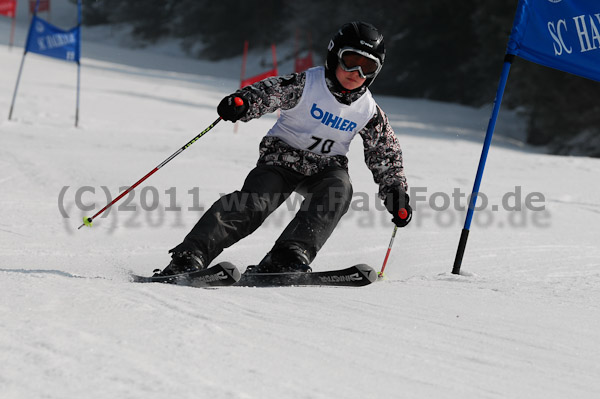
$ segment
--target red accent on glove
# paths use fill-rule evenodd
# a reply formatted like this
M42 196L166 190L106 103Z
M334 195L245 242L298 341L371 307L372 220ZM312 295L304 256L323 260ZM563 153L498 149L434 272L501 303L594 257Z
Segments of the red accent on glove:
M402 219L404 220L405 219L408 217L408 213L406 209L405 208L401 208L398 212L398 216Z

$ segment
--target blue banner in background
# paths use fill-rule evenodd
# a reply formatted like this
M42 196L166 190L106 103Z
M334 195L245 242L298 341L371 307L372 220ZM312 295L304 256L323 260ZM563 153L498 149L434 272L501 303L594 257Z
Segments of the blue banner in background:
M600 81L600 0L519 0L511 35L509 40L507 52L533 62L594 80Z
M80 57L80 25L68 31L61 30L42 19L34 15L31 24L25 51L43 55L68 61L73 61L79 63Z

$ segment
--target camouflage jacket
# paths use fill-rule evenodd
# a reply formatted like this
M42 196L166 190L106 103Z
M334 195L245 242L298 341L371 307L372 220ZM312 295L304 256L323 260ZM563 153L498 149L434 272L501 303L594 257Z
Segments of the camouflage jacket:
M401 147L385 113L377 105L376 112L367 124L359 133L363 140L365 161L379 187L379 198L384 199L387 194L400 190L407 192L408 188L404 172ZM291 109L298 104L305 85L306 75L301 73L268 78L237 91L248 100L249 106L248 113L240 120L245 122L280 109L286 110ZM337 166L347 169L348 157L339 155L333 156L322 155L290 146L277 137L265 136L260 144L258 165L264 164L288 167L307 176L314 174L330 166ZM335 83L326 77L328 88L340 103L349 104L358 99L366 90L365 86L354 92L346 92L339 90Z

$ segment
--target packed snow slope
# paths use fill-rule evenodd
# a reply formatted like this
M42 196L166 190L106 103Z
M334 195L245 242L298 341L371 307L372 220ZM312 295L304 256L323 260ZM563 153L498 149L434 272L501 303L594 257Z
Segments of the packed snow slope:
M213 64L84 41L80 125L74 128L76 65L28 54L11 122L7 117L23 48L8 49L2 41L0 56L0 398L58 398L600 398L600 250L599 159L550 156L515 142L524 127L518 117L503 109L482 185L488 202L473 222L461 277L450 273L464 217L464 206L473 182L489 111L436 102L375 96L388 115L402 145L407 176L412 189L415 212L412 224L398 232L387 268L387 280L359 289L311 288L245 288L201 289L129 282L129 273L147 274L169 262L168 250L180 242L202 213L221 194L238 189L257 158L259 141L276 119L274 114L239 126L237 134L231 124L224 121L177 157L90 228L77 229L84 215L90 216L215 120L218 100L236 89L239 63ZM394 227L374 194L378 191L363 160L361 139L357 137L348 158L356 195L353 206L314 262L315 271L365 262L380 268ZM245 267L262 259L301 201L297 197L274 214L256 233L229 249L219 258ZM3 19L0 33L5 37L10 23Z

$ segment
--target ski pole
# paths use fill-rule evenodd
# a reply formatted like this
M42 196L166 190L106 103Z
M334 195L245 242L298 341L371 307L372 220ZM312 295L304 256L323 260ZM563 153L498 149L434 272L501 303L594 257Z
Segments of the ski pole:
M381 270L378 274L378 278L384 278L384 271L390 254L395 237L397 232L398 226L394 226L394 229L391 238ZM398 212L398 216L402 219L406 219L408 216L408 214L405 208L401 208Z
M90 217L84 217L82 225L77 228L80 229L85 225L92 227L93 220L135 188L169 162L194 143L201 137L208 132L223 119L220 117L214 121L214 122L183 146L135 183L94 215ZM237 96L234 100L237 107L243 105L243 100Z

